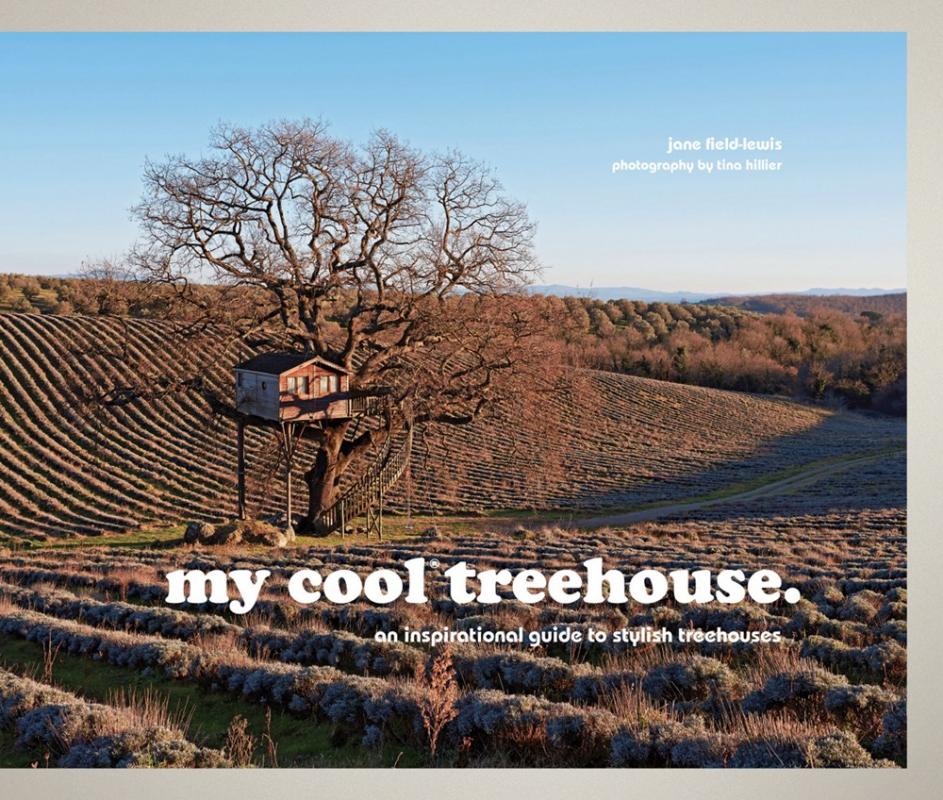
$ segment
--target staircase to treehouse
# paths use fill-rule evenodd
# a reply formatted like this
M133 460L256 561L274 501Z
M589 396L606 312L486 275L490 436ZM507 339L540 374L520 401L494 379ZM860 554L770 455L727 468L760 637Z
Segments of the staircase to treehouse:
M410 462L413 439L413 434L411 426L403 437L391 437L387 439L376 458L366 472L344 492L342 496L317 517L316 526L319 531L326 534L337 531L345 532L350 521L357 517L366 516L368 534L374 530L382 537L382 509L385 496L405 472Z

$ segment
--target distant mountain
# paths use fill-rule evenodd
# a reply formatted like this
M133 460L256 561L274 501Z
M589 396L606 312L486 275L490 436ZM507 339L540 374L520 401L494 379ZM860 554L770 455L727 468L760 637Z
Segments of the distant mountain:
M603 300L627 299L654 302L679 303L683 301L692 302L698 302L707 299L715 295L701 292L669 291L662 291L633 287L594 287L588 288L554 284L549 285L539 285L528 287L531 293L546 295L581 297L587 297Z
M799 292L777 293L781 295L790 294L821 296L855 296L862 297L906 294L906 288L893 288L889 289L877 288L814 288ZM736 294L732 296L743 296Z
M664 291L633 287L581 287L557 284L529 286L530 293L546 295L584 297L603 300L629 299L650 302L678 303L682 302L701 303L707 301L729 300L736 297L762 297L764 293L711 293L688 291ZM808 290L786 293L765 293L778 296L790 295L813 296L830 296L837 295L862 297L905 293L905 289L859 288L813 288Z

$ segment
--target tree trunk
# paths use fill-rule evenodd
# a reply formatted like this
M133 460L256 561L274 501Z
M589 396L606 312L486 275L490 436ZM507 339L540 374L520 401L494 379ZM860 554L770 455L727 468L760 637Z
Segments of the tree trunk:
M338 481L340 477L338 468L340 453L347 427L346 422L336 425L325 424L325 432L323 444L318 451L313 465L305 474L308 491L308 511L302 523L302 529L306 532L318 532L316 523L318 516L335 502L338 492Z

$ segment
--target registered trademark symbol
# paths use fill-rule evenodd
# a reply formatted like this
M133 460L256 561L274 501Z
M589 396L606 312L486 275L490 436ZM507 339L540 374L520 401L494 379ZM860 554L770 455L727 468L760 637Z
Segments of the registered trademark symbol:
M435 569L439 568L440 564L439 560L435 558L429 559L428 565L431 569Z

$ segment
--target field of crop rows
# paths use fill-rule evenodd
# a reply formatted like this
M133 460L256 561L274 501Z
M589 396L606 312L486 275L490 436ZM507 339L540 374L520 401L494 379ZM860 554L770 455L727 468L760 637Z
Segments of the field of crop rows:
M64 560L60 550L10 551L0 561L0 647L21 640L55 648L91 663L111 665L266 707L331 728L331 740L372 752L388 749L426 753L429 746L420 708L430 689L417 676L431 655L420 646L375 641L375 632L447 627L468 630L656 627L734 631L782 631L779 644L547 644L538 648L456 645L451 660L460 693L439 745L439 763L475 766L502 765L726 767L847 767L904 765L906 758L906 550L903 458L893 457L858 472L839 473L806 491L734 506L616 530L570 531L552 528L445 537L432 533L389 544L350 544L336 548L297 548L258 556L229 549L136 550L89 547ZM397 566L415 556L438 557L444 566L464 560L477 568L571 568L594 556L628 573L644 568L773 568L803 593L799 604L679 605L526 605L511 598L495 606L457 605L430 581L430 604L298 606L285 598L286 577L299 568L369 570ZM227 764L233 760L227 748L174 730L144 731L131 714L4 671L0 676L0 729L17 747L72 765ZM274 571L254 611L239 619L211 602L185 611L165 605L164 571L181 568L268 568Z
M414 512L474 512L489 509L557 508L625 506L704 494L821 459L901 443L904 435L903 421L827 412L784 401L595 372L588 380L595 398L558 396L563 424L546 433L525 425L474 425L450 429L448 438L419 431L409 480L401 481L389 503L402 509L408 502ZM235 434L228 422L212 418L206 407L187 393L170 393L153 402L132 404L88 415L79 402L78 393L133 382L130 364L173 363L175 356L156 323L52 315L0 314L0 540L44 539L117 532L193 520L215 521L235 513ZM250 430L250 498L253 510L271 512L279 510L280 481L266 489L265 474L272 466L274 439ZM304 486L299 477L295 491L303 504ZM228 365L221 360L220 376L228 376Z
M418 434L410 480L400 484L392 503L419 513L512 509L560 509L560 523L527 530L502 521L486 532L444 536L435 529L398 541L264 551L198 547L136 549L128 547L20 548L23 539L54 540L188 520L214 520L233 513L234 433L185 393L86 417L73 388L127 381L126 359L109 356L131 347L140 363L170 357L158 326L108 321L52 316L0 314L0 765L99 766L274 766L304 766L329 764L498 766L887 767L906 764L906 562L904 422L815 409L788 402L606 374L589 376L597 398L558 396L563 424L548 435L527 424L509 431L481 425ZM511 596L495 606L451 602L440 577L432 578L428 605L297 605L286 597L286 578L297 569L392 569L417 556L490 568L557 570L600 556L609 569L774 569L803 595L798 605L524 604ZM780 643L570 644L548 641L540 647L457 644L448 657L416 644L377 641L374 634L408 629L514 630L658 629L782 633ZM743 498L631 526L575 531L565 526L569 514L696 497L864 453L874 456L771 495ZM179 568L265 568L274 571L253 612L234 617L223 604L166 606L166 572ZM437 690L429 678L433 660L454 677L458 691L433 758L425 713ZM257 509L277 510L279 498L254 484L251 497ZM156 697L104 693L109 683L154 689ZM170 697L194 699L192 723L170 711ZM264 468L265 439L253 432L249 442L256 471ZM253 720L254 746L238 735L240 717Z

